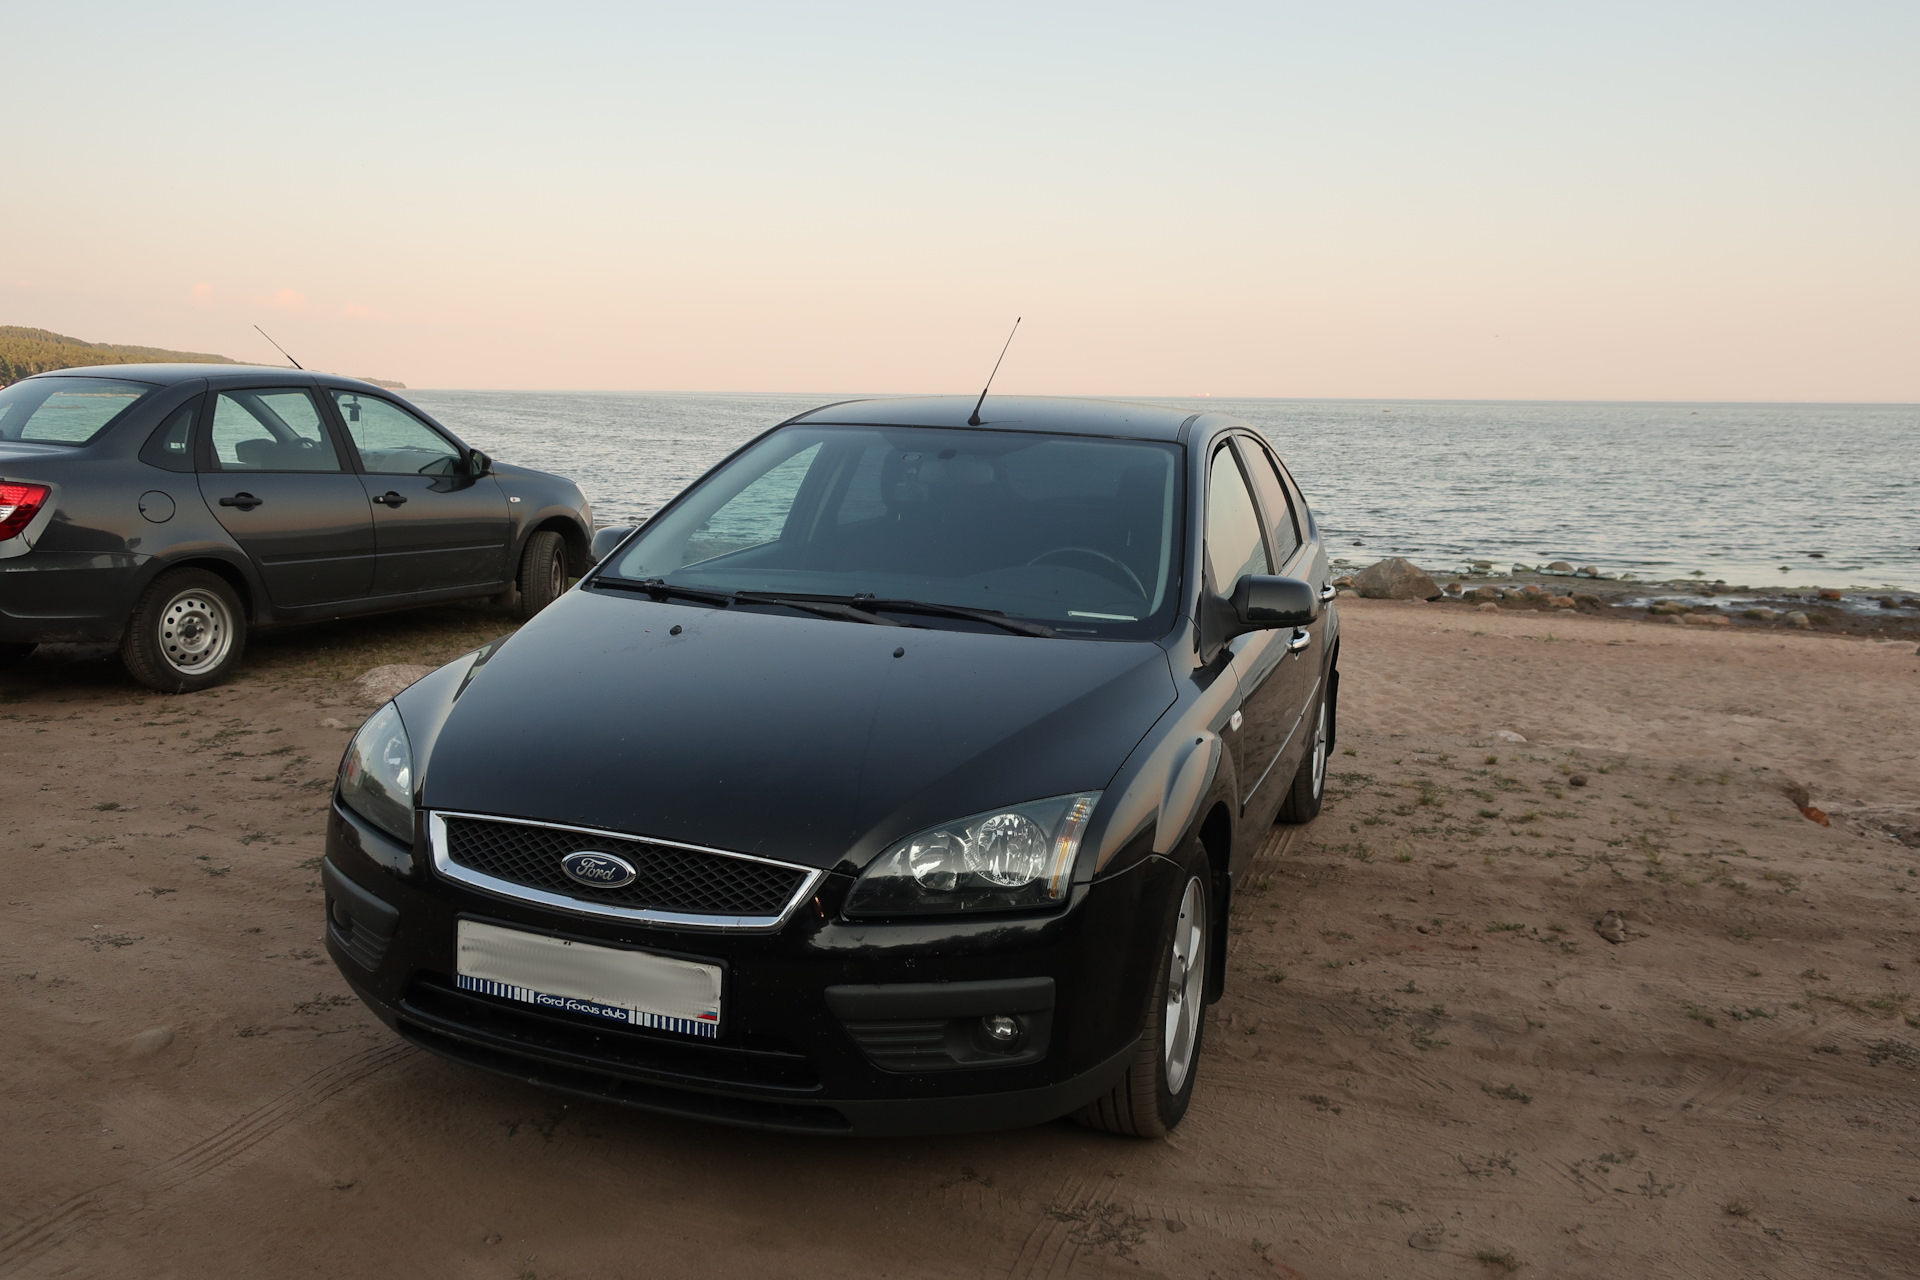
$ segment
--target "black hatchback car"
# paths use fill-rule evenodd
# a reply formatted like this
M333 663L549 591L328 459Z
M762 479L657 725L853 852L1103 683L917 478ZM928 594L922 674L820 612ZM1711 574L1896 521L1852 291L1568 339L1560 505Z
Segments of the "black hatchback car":
M504 596L527 617L554 599L587 564L592 514L577 486L562 477L496 463L411 405L358 380L284 369L195 365L128 365L65 370L24 379L0 391L0 663L17 662L44 641L118 641L131 674L154 690L177 692L207 687L230 673L242 654L250 626L320 620L475 597Z
M618 545L571 591L514 635L428 675L370 718L346 751L330 818L323 869L329 951L354 989L400 1035L447 1058L582 1095L741 1124L811 1132L907 1133L1028 1124L1072 1113L1113 1132L1158 1136L1182 1118L1194 1087L1207 1005L1225 980L1223 923L1235 888L1274 821L1303 822L1317 814L1336 725L1339 638L1325 553L1307 504L1266 439L1233 418L1120 403L1000 398L971 426L966 398L833 404L786 421L734 453Z

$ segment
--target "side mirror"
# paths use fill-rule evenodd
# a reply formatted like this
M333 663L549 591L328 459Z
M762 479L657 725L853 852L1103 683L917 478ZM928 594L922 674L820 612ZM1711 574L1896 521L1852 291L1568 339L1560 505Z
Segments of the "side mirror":
M1305 581L1281 576L1247 575L1238 580L1230 597L1221 598L1203 590L1200 650L1204 661L1212 662L1229 640L1253 631L1305 626L1316 620L1320 609L1316 591Z
M1230 599L1237 625L1236 634L1257 630L1307 626L1317 619L1319 612L1318 595L1306 581L1280 576L1246 575L1239 580Z
M591 541L590 558L594 564L598 564L608 556L635 530L635 526L625 525L603 527L595 532Z
M493 461L490 456L478 450L473 450L468 456L466 474L478 478L492 473Z

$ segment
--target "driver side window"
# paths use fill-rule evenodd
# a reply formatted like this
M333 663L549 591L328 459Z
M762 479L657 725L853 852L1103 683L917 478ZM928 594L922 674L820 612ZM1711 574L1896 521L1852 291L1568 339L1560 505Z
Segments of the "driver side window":
M343 470L313 398L303 389L252 389L219 393L216 402L210 436L216 465L223 471L307 472Z
M1206 535L1206 555L1214 592L1222 596L1230 595L1240 578L1247 575L1265 575L1271 572L1259 517L1232 448L1223 445L1214 452L1209 475Z
M391 402L351 392L333 391L334 399L367 472L375 474L402 474L457 475L461 458L460 450L426 424Z

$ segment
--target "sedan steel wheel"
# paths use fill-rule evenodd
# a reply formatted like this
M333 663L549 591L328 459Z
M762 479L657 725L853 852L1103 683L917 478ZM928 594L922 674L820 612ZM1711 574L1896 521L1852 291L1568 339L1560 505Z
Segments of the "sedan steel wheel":
M194 587L175 594L162 611L158 623L158 647L169 666L183 675L193 675L218 666L227 656L233 641L233 623L226 604L211 593Z
M1204 1008L1204 973L1206 958L1205 894L1198 877L1187 884L1176 923L1166 993L1164 1044L1167 1089L1176 1095L1183 1087L1194 1060Z

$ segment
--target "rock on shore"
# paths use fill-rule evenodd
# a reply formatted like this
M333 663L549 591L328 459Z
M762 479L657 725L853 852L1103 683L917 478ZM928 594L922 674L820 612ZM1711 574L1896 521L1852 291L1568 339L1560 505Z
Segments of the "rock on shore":
M1362 597L1373 599L1412 599L1431 600L1439 598L1444 594L1434 579L1406 558L1390 557L1381 560L1353 575L1353 586Z

